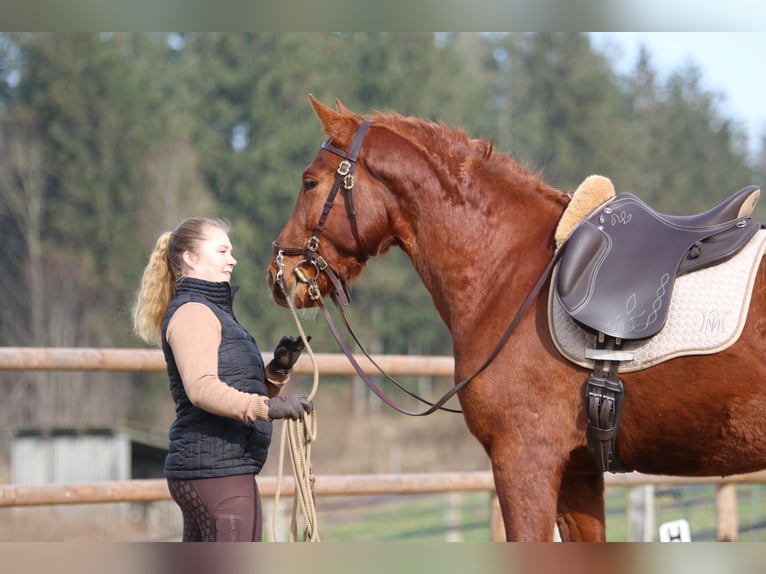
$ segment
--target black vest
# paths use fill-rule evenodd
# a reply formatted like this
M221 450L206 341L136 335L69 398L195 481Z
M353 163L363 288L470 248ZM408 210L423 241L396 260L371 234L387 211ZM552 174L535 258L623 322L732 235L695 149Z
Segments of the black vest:
M184 303L195 302L204 304L211 309L221 323L221 342L218 352L218 376L225 383L243 392L266 395L265 370L263 360L255 340L237 321L231 308L236 290L227 282L212 282L186 277L176 285L176 295L166 311L162 326L162 346L167 366L170 390L175 403L176 419L171 426L169 434L170 444L165 463L165 477L183 479L210 478L252 473L257 474L265 463L271 438L272 426L270 421L261 420L245 422L212 414L193 405L186 394L172 351L166 340L167 326L174 312Z

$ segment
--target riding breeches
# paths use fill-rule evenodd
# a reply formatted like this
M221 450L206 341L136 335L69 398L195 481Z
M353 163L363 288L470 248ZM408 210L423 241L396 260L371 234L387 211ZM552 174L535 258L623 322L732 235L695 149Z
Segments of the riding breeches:
M170 494L182 511L183 521L183 542L237 541L252 542L260 542L262 537L262 512L260 495L254 475L248 474L216 478L187 480L167 479Z

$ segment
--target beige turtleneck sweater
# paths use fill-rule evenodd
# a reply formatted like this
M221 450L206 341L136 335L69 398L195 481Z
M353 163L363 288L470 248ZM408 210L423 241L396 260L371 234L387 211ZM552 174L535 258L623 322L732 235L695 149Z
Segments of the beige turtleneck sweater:
M269 418L267 399L276 396L289 379L289 375L283 376L266 369L268 397L239 391L218 378L218 351L221 340L221 324L213 312L204 303L188 302L179 307L173 315L168 325L166 337L171 348L188 398L197 407L216 415L246 421Z

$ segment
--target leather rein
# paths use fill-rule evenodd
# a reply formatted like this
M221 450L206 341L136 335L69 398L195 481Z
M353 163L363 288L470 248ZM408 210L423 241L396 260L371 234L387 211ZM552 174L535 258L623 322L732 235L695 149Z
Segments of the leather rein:
M362 263L372 256L365 247L358 229L353 199L354 170L364 138L373 120L364 119L355 132L347 152L326 141L321 148L343 158L336 171L336 177L324 206L319 220L305 247L286 247L273 242L272 246L278 268L277 280L286 298L290 296L284 278L284 256L304 256L293 269L298 281L307 285L309 297L316 302L337 342L359 376L372 391L391 408L402 414L413 416L424 416L439 410L458 413L463 411L444 407L445 403L488 367L501 351L550 276L553 269L564 251L563 247L558 250L543 271L498 342L480 366L468 377L457 383L438 400L432 403L413 393L385 372L372 358L352 328L342 308L350 302L347 286L345 282L318 252L321 235L338 192L343 189L347 214L360 255ZM364 371L341 336L323 299L317 284L317 278L324 272L333 287L330 295L347 330L367 358L386 378L411 397L429 406L424 412L412 412L396 404L376 385ZM308 276L303 270L304 266L311 270Z

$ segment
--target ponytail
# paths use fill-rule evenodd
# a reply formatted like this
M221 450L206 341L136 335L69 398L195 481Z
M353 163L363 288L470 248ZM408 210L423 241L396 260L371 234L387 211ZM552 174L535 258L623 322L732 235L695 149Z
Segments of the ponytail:
M133 325L135 334L149 344L161 345L161 335L162 323L165 311L175 295L175 278L168 265L168 247L172 232L165 232L158 239L142 276L133 311Z

